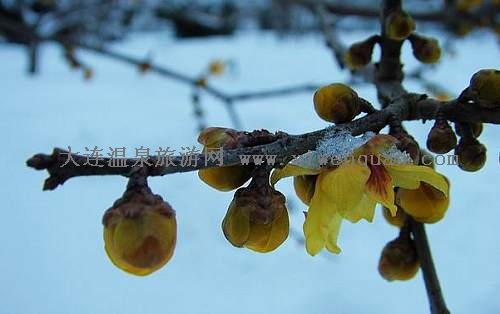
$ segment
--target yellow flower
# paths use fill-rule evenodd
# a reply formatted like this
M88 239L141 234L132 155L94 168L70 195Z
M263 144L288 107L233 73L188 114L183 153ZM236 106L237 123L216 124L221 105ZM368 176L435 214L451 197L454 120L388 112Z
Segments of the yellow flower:
M375 206L379 203L388 208L394 217L397 210L395 203L394 187L400 187L410 190L418 189L422 182L440 191L444 196L448 197L448 184L445 178L429 167L413 165L408 159L403 159L405 155L395 148L396 139L388 135L376 135L359 147L354 149L337 163L323 167L319 167L290 164L283 168L274 171L270 179L274 185L282 177L318 174L315 191L311 200L303 228L306 240L306 248L309 254L315 255L325 247L333 253L339 253L340 249L337 244L337 240L342 220L346 219L354 223L363 218L371 222L373 218Z

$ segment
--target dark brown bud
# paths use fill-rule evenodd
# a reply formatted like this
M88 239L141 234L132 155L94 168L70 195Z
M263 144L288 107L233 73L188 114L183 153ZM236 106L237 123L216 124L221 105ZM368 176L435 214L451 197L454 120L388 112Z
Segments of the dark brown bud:
M408 280L414 277L418 271L420 265L414 242L409 236L400 236L387 244L383 249L379 263L378 269L381 276L388 281L399 280Z
M460 139L460 140L455 150L455 155L457 155L458 166L463 170L473 172L480 170L484 165L486 161L486 147L482 144L475 138L464 137Z
M439 154L443 154L448 152L455 148L457 144L457 140L456 136L454 132L448 123L444 121L436 121L436 123L429 132L426 144L428 149L432 152Z

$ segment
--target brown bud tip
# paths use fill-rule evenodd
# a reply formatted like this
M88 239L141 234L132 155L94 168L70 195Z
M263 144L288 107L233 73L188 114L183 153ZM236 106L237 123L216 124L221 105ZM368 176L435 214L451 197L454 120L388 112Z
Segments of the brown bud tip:
M432 128L429 133L426 144L428 149L432 152L439 154L443 154L448 152L455 148L457 143L457 139L455 134L449 124L445 122L443 123L437 122Z
M477 140L478 139L465 137L461 138L455 150L455 155L457 155L457 159L458 165L462 170L473 172L480 170L484 165L486 161L486 147Z

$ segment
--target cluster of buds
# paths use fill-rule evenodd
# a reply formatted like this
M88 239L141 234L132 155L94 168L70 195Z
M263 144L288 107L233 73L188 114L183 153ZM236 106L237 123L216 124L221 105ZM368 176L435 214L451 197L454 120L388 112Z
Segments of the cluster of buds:
M388 281L401 280L409 280L415 276L419 269L420 265L414 241L410 236L408 232L403 229L399 236L395 239L386 244L382 251L378 267L379 272L382 277Z
M237 190L222 223L222 228L225 236L230 243L237 247L245 247L254 251L264 253L272 251L279 247L286 239L289 233L289 222L288 211L285 204L286 200L284 195L274 189L269 183L269 172L258 169L249 186Z
M274 189L269 182L269 171L265 166L259 167L252 165L235 165L233 166L224 166L202 169L198 172L200 179L210 186L221 191L229 191L240 187L252 177L250 184L246 187L237 190L222 223L223 232L228 241L236 247L243 247L262 253L273 251L285 241L289 233L289 222L288 211L285 205L286 200L284 195ZM212 127L204 130L200 133L198 140L204 146L204 150L211 148L217 148L234 149L256 145L271 140L270 134L264 130L251 133L237 131L232 129Z
M474 172L480 170L484 165L486 161L486 147L477 140L482 132L483 128L482 124L478 122L455 122L455 131L461 137L455 149L455 155L457 155L457 161L458 165L462 170ZM484 109L495 109L500 107L500 71L495 69L481 69L472 76L469 86L460 95L459 100Z
M334 83L320 88L314 93L313 100L316 113L324 120L338 124L339 123L345 123L350 121L364 110L363 106L366 101L359 97L357 93L348 86L340 83Z
M105 250L111 261L119 268L129 273L140 276L145 276L163 267L172 257L176 242L176 225L175 211L158 195L154 195L146 185L130 185L122 197L115 202L113 206L106 211L103 217Z
M393 11L386 17L384 27L384 35L388 38L395 41L403 41L407 39L410 41L415 58L421 62L427 64L435 63L439 61L441 54L441 49L437 39L423 36L415 33L415 23L411 16L405 11L399 9ZM358 70L370 64L375 44L380 43L380 36L374 35L364 40L351 45L345 54L344 59L346 66L352 70Z

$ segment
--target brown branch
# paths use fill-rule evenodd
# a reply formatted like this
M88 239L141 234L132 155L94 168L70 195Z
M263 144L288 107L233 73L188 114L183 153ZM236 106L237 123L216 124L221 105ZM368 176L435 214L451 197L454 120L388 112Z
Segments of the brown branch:
M470 122L482 122L500 124L500 107L495 109L485 109L473 104L463 104L457 100L449 101L438 101L419 94L406 94L392 102L384 109L372 113L348 123L334 126L321 130L299 135L291 135L280 132L260 142L259 141L252 143L252 147L247 147L224 151L223 158L223 165L227 166L241 164L240 155L273 155L277 157L275 167L279 167L294 156L303 154L310 150L314 150L318 142L326 136L336 132L349 131L355 136L370 131L377 132L387 125L388 121L397 120L431 120L435 118L439 109L443 117L451 121ZM108 165L110 158L104 158L98 163L104 167L83 165L87 160L86 156L73 155L77 163L82 166L77 167L70 162L66 166L61 167L67 160L62 149L55 149L52 155L38 154L34 156L27 161L28 166L40 170L48 170L49 176L44 185L44 189L52 190L72 177L93 175L119 175L128 176L137 159L127 159L127 167L112 167ZM193 171L204 168L217 166L218 161L205 161L205 156L201 154L195 165L182 165L185 160L183 156L172 156L173 166L155 166L158 160L154 156L146 160L154 166L148 166L148 176L161 176L173 173ZM380 84L381 88L394 89L391 84Z
M430 310L432 314L449 314L450 312L447 307L442 292L436 270L434 266L433 260L427 237L424 224L421 223L414 220L410 217L407 218L410 220L411 229L415 242L417 252L419 259L429 301L430 301Z

